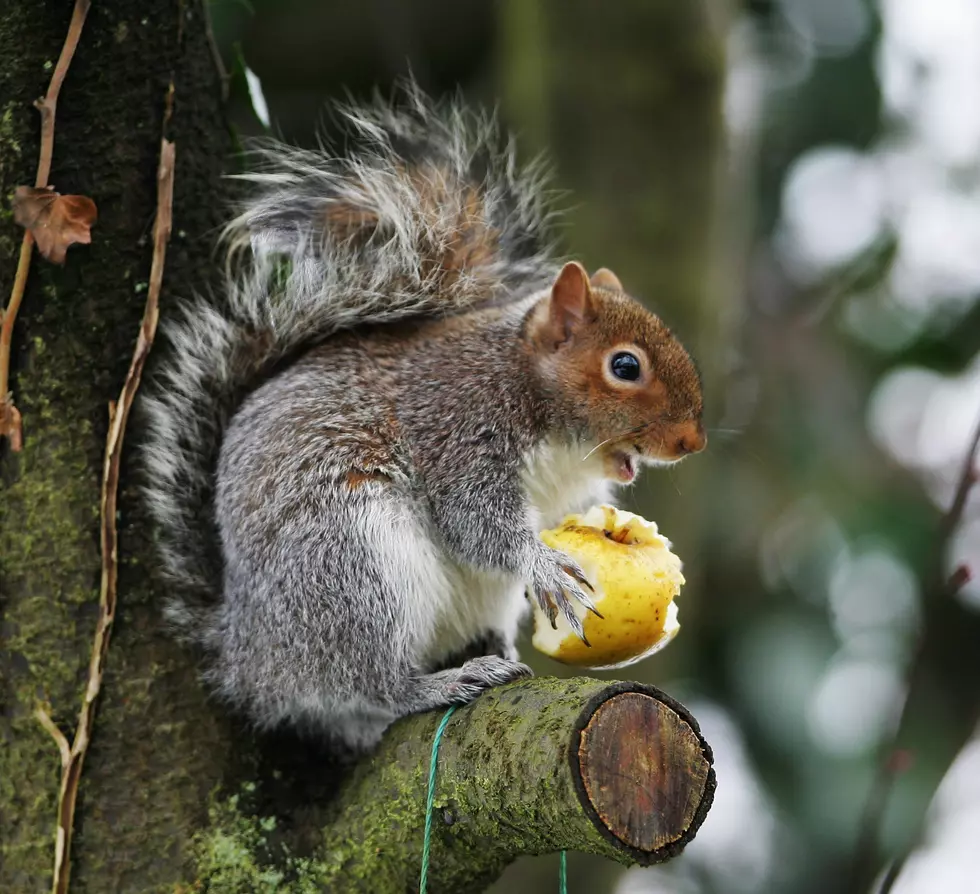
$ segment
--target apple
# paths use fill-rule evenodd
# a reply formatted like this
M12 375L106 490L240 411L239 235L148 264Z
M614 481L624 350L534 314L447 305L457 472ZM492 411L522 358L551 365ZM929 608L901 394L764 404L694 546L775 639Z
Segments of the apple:
M569 515L558 527L541 532L540 537L546 544L567 554L578 562L595 591L594 602L602 618L598 617L577 601L572 600L573 609L582 621L588 646L575 633L559 613L556 630L538 605L534 604L534 631L532 643L537 650L565 664L600 669L620 668L636 662L660 650L671 641L680 629L674 600L684 583L680 560L671 550L671 543L660 534L656 524L632 513L607 505L599 505L580 515Z

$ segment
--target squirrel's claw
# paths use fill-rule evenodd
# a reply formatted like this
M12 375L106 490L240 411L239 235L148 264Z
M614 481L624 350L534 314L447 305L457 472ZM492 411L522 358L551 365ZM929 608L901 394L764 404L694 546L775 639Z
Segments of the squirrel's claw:
M561 569L577 583L583 587L587 588L592 594L596 593L595 589L589 581L580 567L576 564L564 564ZM572 594L589 611L601 620L605 617L600 613L592 599L584 592L578 589L572 589Z
M588 647L589 643L585 635L582 619L577 615L572 602L573 598L597 616L602 617L584 587L594 594L595 591L576 562L566 555L541 544L538 556L539 564L531 575L532 583L530 587L541 610L553 628L557 630L557 619L559 611L576 636Z
M553 629L557 630L557 621L559 610L557 605L553 598L552 594L549 593L544 595L546 596L546 604L545 611L549 621Z
M561 610L563 615L574 633L588 646L589 644L584 632L584 628L581 620L574 611L570 601L567 596L563 593L561 597Z
M594 603L590 598L580 591L575 593L573 590L573 594L580 603L585 606L585 608L600 619L605 618L598 610Z
M580 584L585 587L594 594L596 591L586 576L584 572L577 564L570 562L562 565L562 570Z
M553 629L557 629L557 619L559 611L554 593L548 590L531 588L535 598L542 611L545 615Z

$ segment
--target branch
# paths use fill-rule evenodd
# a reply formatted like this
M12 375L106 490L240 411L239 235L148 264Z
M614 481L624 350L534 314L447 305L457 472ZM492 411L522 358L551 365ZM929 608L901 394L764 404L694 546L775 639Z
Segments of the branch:
M117 600L117 498L123 440L128 417L155 334L159 315L158 308L167 244L171 235L175 157L175 145L164 137L161 142L157 179L157 208L154 229L154 247L149 283L143 317L130 365L118 401L109 405L109 431L107 437L101 493L101 546L102 566L99 611L83 700L73 741L66 754L66 741L44 712L39 709L38 718L59 744L63 764L58 799L58 824L52 890L53 894L66 894L69 885L70 853L78 788L83 764L92 733L96 702L101 686ZM174 87L171 82L167 95L163 129L165 134L171 117Z
M34 241L32 233L28 228L23 238L11 296L5 310L0 315L0 436L7 436L14 452L20 451L22 444L21 417L13 402L9 389L9 369L13 326L25 289ZM47 186L52 161L56 107L61 87L76 49L90 5L90 0L76 0L67 35L45 96L34 103L41 115L40 152L35 184L36 189Z
M926 669L926 635L922 633L907 672L903 701L891 733L881 746L875 773L865 804L858 832L847 891L857 894L867 891L875 875L875 856L886 809L896 778L909 763L898 747L898 741L907 723L912 691L917 687ZM977 482L976 458L980 442L980 419L967 450L951 504L939 521L933 563L923 587L924 602L928 604L951 597L968 580L968 569L959 569L950 577L944 572L944 562L951 539L962 517L970 491ZM886 875L881 891L888 891L893 885L907 854L893 864Z
M978 420L973 436L965 456L954 495L950 507L943 517L940 523L937 562L939 566L938 574L941 582L943 578L942 569L942 562L949 543L962 517L970 491L977 482L978 471L975 464L978 450L980 446L980 420Z
M429 874L430 892L479 892L519 855L574 850L601 855L626 865L656 863L677 855L697 832L711 804L716 783L710 750L688 710L654 688L634 683L608 683L588 678L565 680L539 678L492 690L451 717L440 746ZM426 798L427 772L433 737L442 715L437 712L407 718L390 728L377 752L357 765L327 809L317 884L336 892L417 891Z

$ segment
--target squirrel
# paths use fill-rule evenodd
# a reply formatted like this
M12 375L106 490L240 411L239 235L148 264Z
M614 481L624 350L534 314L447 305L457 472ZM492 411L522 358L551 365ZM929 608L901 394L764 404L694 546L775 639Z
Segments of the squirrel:
M164 331L172 347L144 404L148 424L143 456L146 501L157 526L161 564L174 592L165 612L180 634L206 652L204 677L215 693L262 728L288 726L358 752L372 748L388 725L400 716L469 702L491 687L530 675L514 648L518 627L533 597L554 621L559 611L583 637L573 600L593 609L590 584L575 561L542 543L537 533L635 479L641 465L672 463L705 447L700 377L687 351L660 318L628 295L612 271L556 262L549 236L552 214L539 165L521 168L494 118L468 110L459 100L437 104L410 84L402 101L338 107L347 129L347 151L301 150L269 140L256 150L261 161L245 178L253 190L226 231L229 261L222 295L186 304Z

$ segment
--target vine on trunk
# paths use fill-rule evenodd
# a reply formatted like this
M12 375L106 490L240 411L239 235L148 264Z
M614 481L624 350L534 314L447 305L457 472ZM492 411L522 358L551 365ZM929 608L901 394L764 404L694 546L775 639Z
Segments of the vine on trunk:
M174 86L172 81L167 92L157 176L157 207L154 228L154 249L144 312L132 359L118 401L109 404L109 422L101 490L100 532L102 567L98 618L82 704L73 741L71 745L42 707L35 709L37 718L54 739L61 755L62 769L58 799L58 815L52 894L66 894L69 886L71 845L76 801L84 758L91 738L96 702L101 687L117 600L117 500L121 456L126 424L154 338L159 316L158 309L167 245L171 236L176 145L165 137L172 114Z
M9 368L13 326L26 286L28 271L35 239L32 229L28 226L23 237L12 293L5 311L0 314L0 437L7 436L12 450L18 453L22 448L22 421L9 390ZM35 184L36 190L43 190L48 186L53 150L55 119L57 102L61 87L77 47L90 5L90 0L76 0L68 32L46 94L34 103L41 115L40 155ZM85 197L58 197L84 200L91 205L90 212L94 221L94 203ZM18 214L18 222L23 223Z

